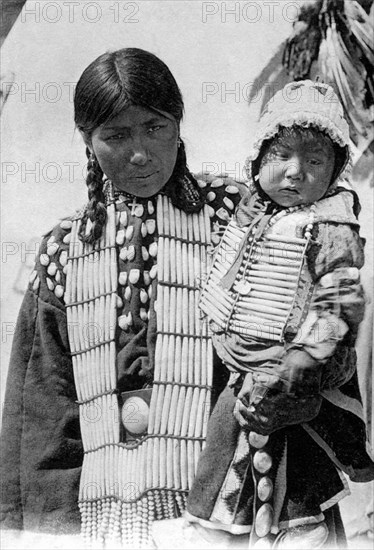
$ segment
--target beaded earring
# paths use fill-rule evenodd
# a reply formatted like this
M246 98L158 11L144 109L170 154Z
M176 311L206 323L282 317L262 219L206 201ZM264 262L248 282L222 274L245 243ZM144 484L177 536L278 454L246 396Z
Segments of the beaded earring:
M186 199L188 203L192 204L192 206L196 206L201 200L200 194L198 190L195 186L193 182L189 179L187 175L183 178L181 189L185 199Z

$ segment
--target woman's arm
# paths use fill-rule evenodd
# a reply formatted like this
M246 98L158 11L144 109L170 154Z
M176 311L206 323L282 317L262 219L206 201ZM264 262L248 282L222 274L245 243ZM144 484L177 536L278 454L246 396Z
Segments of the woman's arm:
M48 238L43 241L30 286L25 296L18 318L9 368L4 408L1 444L1 469L2 491L1 520L4 528L23 529L57 533L79 531L78 490L81 464L83 457L72 365L69 348L65 310L61 297L56 296L51 283L47 283L47 277L56 282L56 273L52 276L47 272L48 266L41 263L41 255L46 253ZM55 261L57 268L62 270L57 257L50 256L50 263ZM61 283L61 271L57 278Z

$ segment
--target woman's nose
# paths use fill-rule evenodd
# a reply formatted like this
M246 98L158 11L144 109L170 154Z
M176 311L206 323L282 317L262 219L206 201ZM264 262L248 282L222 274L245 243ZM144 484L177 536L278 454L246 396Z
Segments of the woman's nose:
M140 141L133 143L132 147L130 151L130 163L136 165L143 166L147 163L148 159L148 154L146 149Z

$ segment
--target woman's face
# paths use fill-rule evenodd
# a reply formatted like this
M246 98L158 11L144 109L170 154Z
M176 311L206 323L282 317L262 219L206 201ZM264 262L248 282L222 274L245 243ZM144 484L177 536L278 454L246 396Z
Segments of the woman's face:
M139 106L130 106L113 119L93 131L89 145L90 149L95 155L103 172L113 183L118 190L144 198L153 196L161 190L170 178L176 162L177 154L178 125L175 119L170 115L163 115Z

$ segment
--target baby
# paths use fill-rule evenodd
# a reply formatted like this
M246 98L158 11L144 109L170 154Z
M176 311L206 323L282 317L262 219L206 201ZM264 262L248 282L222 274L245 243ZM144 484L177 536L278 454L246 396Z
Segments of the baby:
M194 484L189 495L183 536L187 547L238 547L242 541L249 547L273 548L312 548L344 546L345 537L337 502L350 492L342 471L354 481L368 481L374 478L374 465L365 448L366 435L358 386L354 345L365 304L359 273L364 262L363 247L357 219L359 206L356 194L342 183L341 175L349 163L349 131L338 99L331 87L310 81L290 83L272 98L262 114L253 149L247 163L250 191L239 205L215 251L211 269L201 297L200 307L208 317L216 353L231 373L227 386L218 399L209 422L206 447L200 459Z

